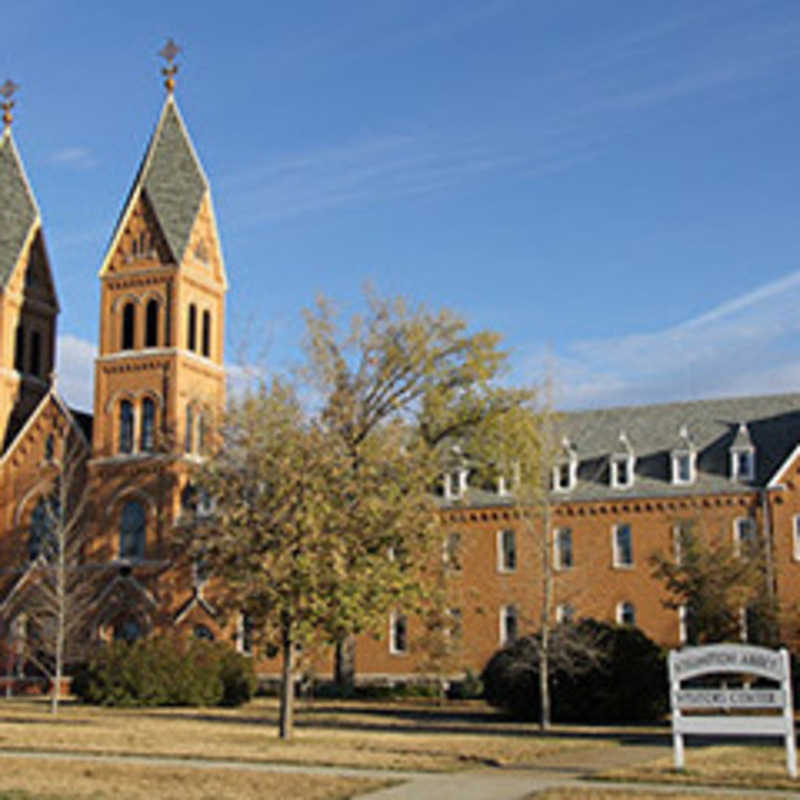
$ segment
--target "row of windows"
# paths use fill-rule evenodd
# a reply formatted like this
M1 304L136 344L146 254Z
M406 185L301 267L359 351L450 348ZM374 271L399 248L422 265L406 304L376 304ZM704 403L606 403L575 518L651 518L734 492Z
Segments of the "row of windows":
M149 397L142 398L140 406L138 448L136 437L136 417L134 403L128 400L122 400L119 407L119 425L118 452L124 454L130 454L135 452L146 453L153 452L155 448L156 414L156 408L155 401Z
M504 646L515 641L520 636L520 613L517 604L509 604L501 607L499 611L499 645ZM406 615L401 613L392 613L390 617L389 632L389 650L391 654L400 655L408 653L409 642L408 619ZM615 619L618 624L634 626L636 622L636 610L634 604L628 601L622 601L616 605ZM570 603L557 605L556 612L556 622L571 625L575 620L575 609ZM462 613L460 608L448 609L448 616L451 620L450 633L453 637L462 637Z
M40 330L32 330L27 337L25 328L21 322L16 329L15 355L14 364L15 368L18 372L27 373L37 376L42 377L43 366L42 361L42 336Z
M631 526L625 522L612 526L612 564L616 567L632 567L634 563L634 541ZM553 565L556 570L571 569L575 564L572 528L563 527L554 530L553 547ZM737 555L746 556L758 546L757 525L752 518L745 517L734 520L733 527L734 548ZM506 529L497 533L497 568L499 572L513 572L517 566L517 550L516 535L514 529ZM461 557L462 538L460 533L454 532L447 535L444 545L444 562L450 569L461 570ZM679 524L673 527L674 544L676 561L680 562L681 540L688 527ZM800 561L800 514L794 521L794 557Z
M186 339L186 348L194 352L200 351L204 357L210 357L211 353L212 319L210 310L202 311L202 326L198 343L198 314L196 305L193 303L188 306L188 313ZM161 344L160 329L160 318L161 314L159 301L155 299L150 299L145 308L145 324L144 347L149 348L157 347ZM121 334L121 350L127 350L136 349L136 304L132 301L125 304L122 311Z

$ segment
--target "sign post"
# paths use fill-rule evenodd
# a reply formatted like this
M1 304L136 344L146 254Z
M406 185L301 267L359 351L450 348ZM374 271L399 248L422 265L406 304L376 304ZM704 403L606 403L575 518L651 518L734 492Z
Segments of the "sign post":
M787 770L792 779L798 776L789 655L786 649L776 651L756 646L720 644L669 651L669 672L675 769L684 769L684 735L694 734L782 736L785 741ZM763 677L778 683L780 688L770 689L729 688L705 689L682 689L681 684L684 680L710 674L745 674ZM782 709L782 714L748 715L723 714L707 715L686 715L682 712L690 709L726 711L762 709L773 710Z

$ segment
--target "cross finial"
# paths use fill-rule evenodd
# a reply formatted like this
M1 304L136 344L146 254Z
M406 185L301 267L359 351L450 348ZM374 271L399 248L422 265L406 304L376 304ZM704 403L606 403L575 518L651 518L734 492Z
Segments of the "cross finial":
M2 106L3 114L3 121L6 129L9 128L13 120L13 116L11 110L14 105L13 94L19 89L19 85L15 84L11 79L7 79L0 88L0 94L3 98Z
M175 86L175 76L178 70L178 65L173 62L176 57L181 51L181 48L177 45L171 37L170 37L165 45L158 54L167 61L167 66L162 68L162 73L165 77L165 87L170 95L173 93Z

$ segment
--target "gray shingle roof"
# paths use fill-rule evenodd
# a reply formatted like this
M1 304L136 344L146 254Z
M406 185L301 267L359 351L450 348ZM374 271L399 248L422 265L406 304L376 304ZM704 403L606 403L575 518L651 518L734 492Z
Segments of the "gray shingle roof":
M763 487L800 441L800 394L704 400L691 402L603 409L563 414L561 425L578 452L578 485L564 499L605 499L625 497L699 494L736 491L754 485ZM619 429L624 429L634 444L636 460L634 486L629 489L611 489L608 478L608 456L616 449ZM756 475L752 484L741 484L730 479L729 450L735 439L741 422L746 422L756 453ZM676 433L682 425L686 427L697 452L697 477L692 485L673 485L671 481L671 451L676 448Z
M20 256L23 247L32 227L38 222L38 210L11 134L7 131L0 140L0 289L5 286Z
M207 181L173 98L168 97L157 126L143 158L117 224L112 241L116 238L119 229L125 222L130 206L140 188L145 192L176 263L180 263L186 250L191 231L208 187Z
M559 436L567 436L578 457L577 483L571 491L553 493L553 501L560 502L696 495L750 491L755 486L765 486L800 442L800 393L602 409L560 414ZM730 478L730 447L734 443L741 422L746 422L755 453L756 473L753 482L741 483ZM619 451L619 434L623 429L632 444L636 461L633 487L625 489L611 488L609 478L609 457ZM690 485L673 485L671 455L680 441L679 432L684 424L696 452L696 480ZM457 501L439 501L442 507L480 507L508 505L514 500L471 486L465 496Z

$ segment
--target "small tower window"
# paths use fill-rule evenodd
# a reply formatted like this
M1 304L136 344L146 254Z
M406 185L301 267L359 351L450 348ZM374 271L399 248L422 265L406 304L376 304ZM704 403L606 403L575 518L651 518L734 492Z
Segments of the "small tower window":
M140 559L144 557L146 532L146 515L143 505L137 501L129 501L122 509L120 528L120 558L129 559Z
M127 302L123 308L122 329L122 350L134 349L135 321L135 308L133 302Z
M193 450L193 438L194 416L192 405L186 407L186 419L185 442L185 452L190 454Z
M131 453L133 449L133 425L134 421L133 412L133 407L131 401L123 400L120 405L119 434L119 453Z
M16 331L15 356L15 369L20 372L24 372L24 328L21 322L17 327Z
M141 437L140 446L140 451L145 452L151 452L154 450L155 430L155 404L152 398L146 397L142 403Z
M208 357L210 356L211 338L211 315L209 310L205 310L203 313L202 336L202 352L203 356Z
M198 453L203 454L205 451L206 427L204 414L200 413L197 420L197 449Z
M45 441L45 460L49 462L53 460L54 455L55 443L54 436L51 432L47 437Z
M41 372L41 335L39 331L33 331L31 337L31 366L30 371L32 375L40 376Z
M158 346L159 305L155 299L151 299L148 303L146 309L146 347L154 347Z
M196 338L197 316L196 306L190 303L188 313L187 346L189 350L194 351L196 350Z

